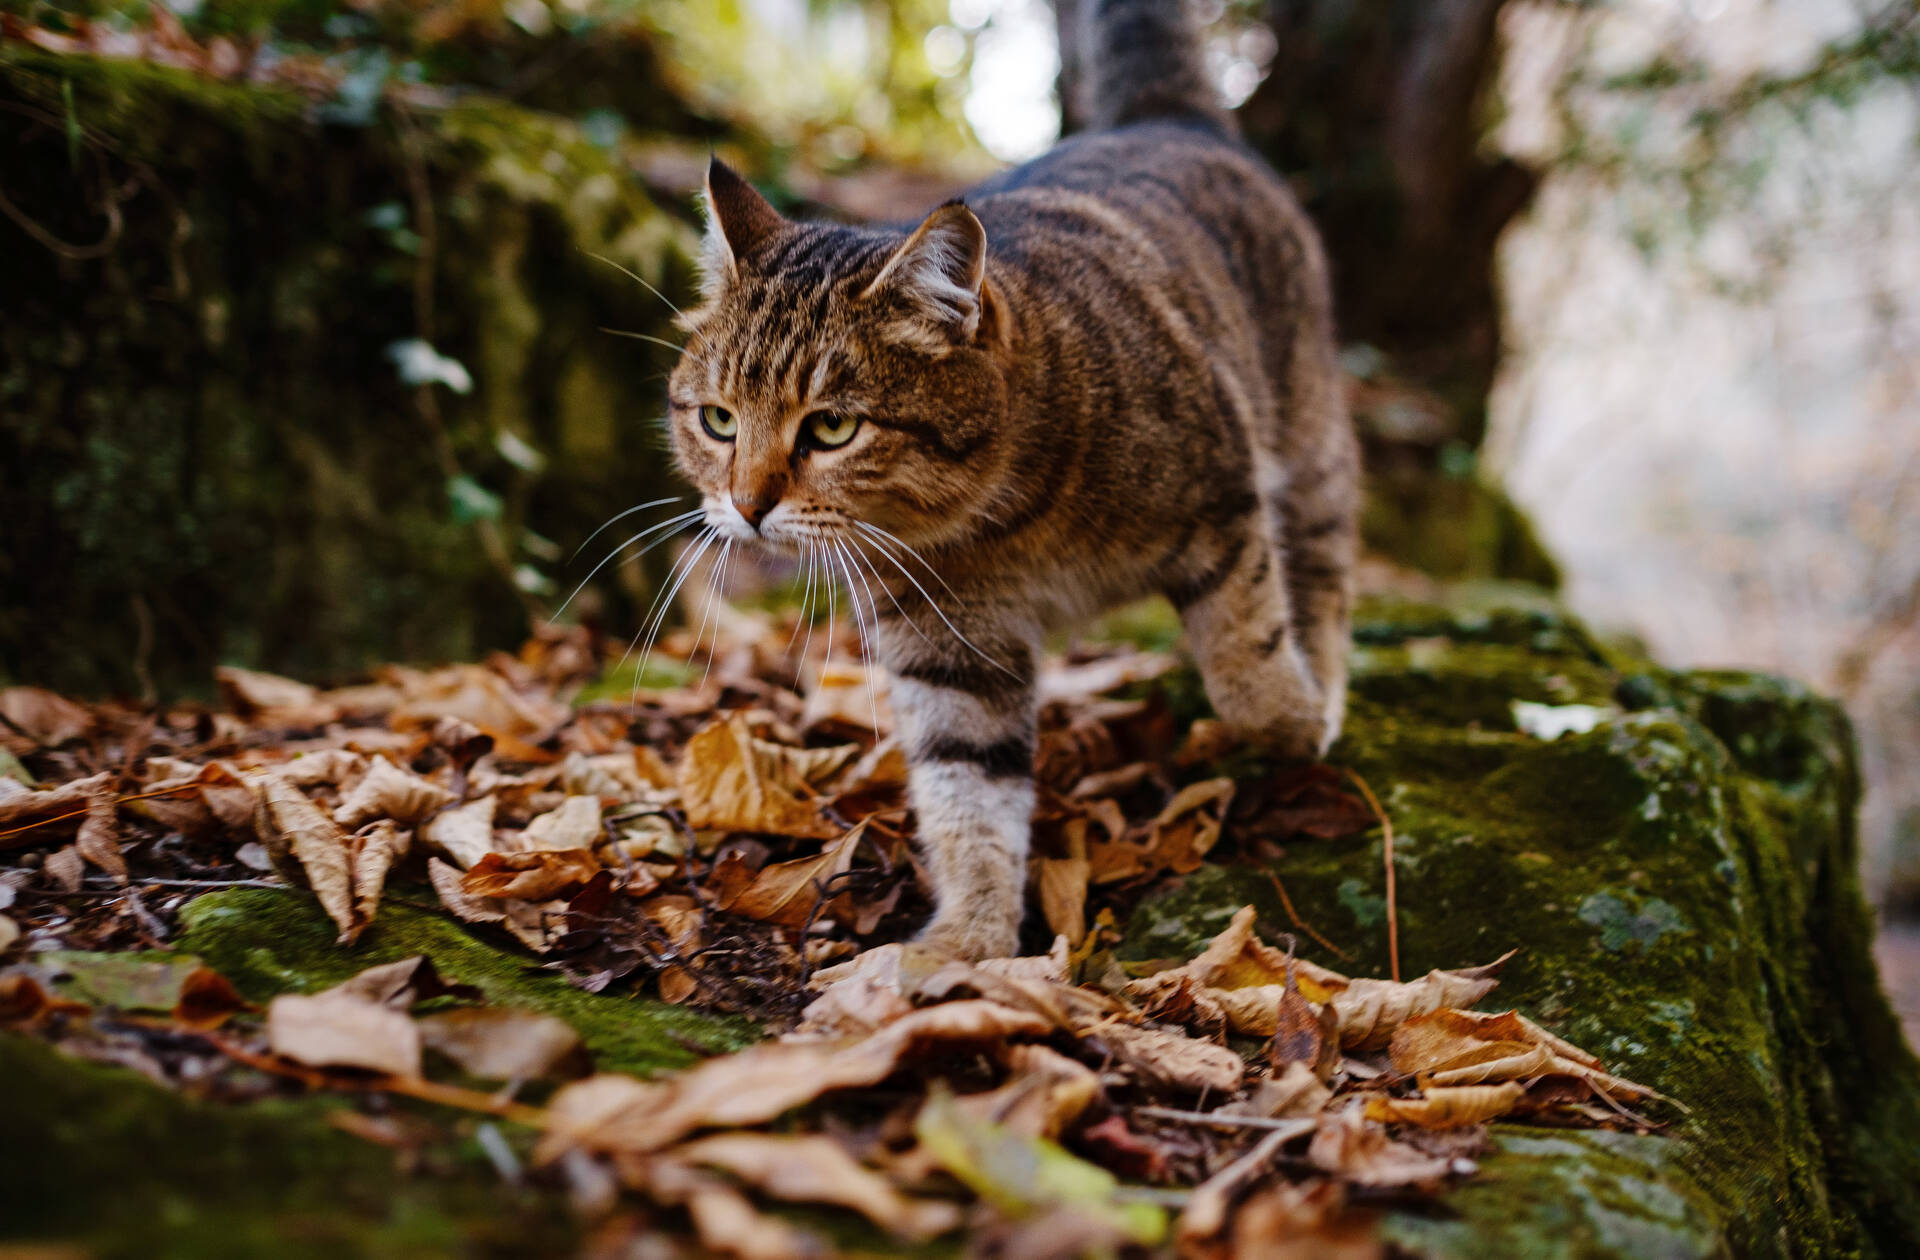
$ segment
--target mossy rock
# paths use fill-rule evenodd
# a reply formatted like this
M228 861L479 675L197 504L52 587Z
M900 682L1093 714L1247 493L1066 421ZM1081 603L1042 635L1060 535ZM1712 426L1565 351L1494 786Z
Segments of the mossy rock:
M1359 772L1379 794L1394 823L1403 973L1480 963L1519 947L1493 1003L1518 1008L1691 1109L1662 1137L1500 1129L1482 1174L1447 1197L1451 1220L1396 1214L1389 1233L1412 1249L1443 1256L1911 1255L1920 1245L1920 1072L1880 991L1868 948L1873 930L1856 881L1855 822L1858 784L1851 733L1840 707L1783 680L1742 673L1672 673L1611 655L1539 597L1505 604L1480 598L1453 607L1375 604L1360 616L1350 723L1330 760ZM1358 958L1352 965L1301 944L1316 960L1364 974L1385 975L1387 959L1382 838L1379 831L1345 841L1297 843L1275 869L1304 919ZM1124 952L1133 959L1185 957L1248 903L1271 935L1291 926L1266 869L1211 866L1136 909ZM1593 729L1545 741L1518 729L1513 702L1599 708Z
M390 660L470 659L525 636L524 589L559 589L567 550L615 511L658 495L670 476L656 427L671 350L606 333L607 327L673 338L668 305L600 258L635 272L676 300L691 290L692 207L658 205L631 173L629 139L597 142L567 119L472 94L438 108L374 109L357 121L283 90L218 81L145 63L51 56L15 43L0 45L0 108L17 121L0 140L9 198L40 234L0 216L0 291L9 295L0 337L0 487L9 507L0 530L0 678L85 694L205 690L215 663L236 662L322 680ZM405 382L390 351L417 338L467 370L472 392ZM489 518L501 544L490 555L474 519Z

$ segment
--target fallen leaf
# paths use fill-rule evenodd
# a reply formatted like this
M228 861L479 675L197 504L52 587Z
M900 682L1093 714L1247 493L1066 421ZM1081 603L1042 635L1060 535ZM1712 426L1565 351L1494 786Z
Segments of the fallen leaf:
M814 777L828 778L857 754L857 746L825 750L802 750L755 738L743 717L736 713L702 728L688 743L677 773L688 824L694 827L826 839L834 838L840 829L822 815L815 800Z
M17 923L9 917L0 913L0 954L4 954L8 950L20 939L22 933Z
M470 1076L505 1081L524 1081L556 1076L578 1076L586 1064L580 1036L564 1021L544 1014L507 1008L482 1007L452 1010L422 1016L415 1021L425 1047L445 1055Z
M85 864L76 847L72 845L67 845L47 855L43 867L45 873L56 886L67 892L77 892L83 884Z
M470 896L463 889L463 872L436 857L428 860L428 877L443 906L465 922L499 923L506 918L506 911L496 900Z
M604 869L593 853L583 848L514 853L490 853L485 855L466 872L461 882L461 891L468 896L543 901L575 891Z
M1450 1088L1426 1087L1418 1099L1402 1099L1376 1093L1367 1099L1365 1113L1367 1119L1383 1123L1404 1123L1427 1129L1441 1129L1480 1124L1511 1113L1526 1095L1526 1088L1516 1080L1496 1085L1468 1085Z
M323 700L316 688L281 676L229 666L221 666L215 670L216 681L238 710L262 725L288 727L320 727L340 718L339 708Z
M836 663L817 672L806 696L800 719L801 726L810 731L821 729L833 732L864 731L883 737L893 730L893 720L889 692L889 676L883 668L844 663Z
M529 949L542 954L549 952L566 933L566 904L564 900L532 901L507 899L500 901L505 914L502 924L508 932Z
M343 933L343 943L351 944L374 920L388 874L394 862L405 855L409 847L409 834L399 830L391 819L383 818L358 831L346 841L353 877L351 927Z
M0 823L12 830L24 824L85 810L94 797L110 791L113 775L102 773L41 791L14 790L17 786L12 779L0 780L6 790L0 792ZM29 832L5 840L0 846L9 848L36 842Z
M326 784L338 786L367 771L368 759L361 754L346 748L329 748L303 754L275 768L274 772L287 782L303 788Z
M448 982L442 979L430 959L421 955L408 958L367 968L326 992L337 992L365 999L398 1011L406 1011L418 1002L434 997L451 996L467 1000L479 1000L481 991L470 986Z
M1192 1094L1230 1095L1240 1088L1244 1075L1244 1063L1238 1055L1225 1047L1170 1032L1110 1021L1088 1031L1113 1052L1115 1061L1146 1082Z
M522 847L532 850L591 850L606 838L602 820L602 808L598 796L573 795L567 797L559 808L535 817L521 835Z
M497 799L490 795L440 812L420 829L419 837L424 847L441 855L458 868L468 869L483 856L498 849L494 833Z
M1233 780L1219 777L1183 787L1147 827L1144 844L1124 836L1096 842L1089 849L1092 883L1103 884L1171 871L1184 874L1198 870L1204 858L1218 840L1227 807L1234 792Z
M1295 1062L1287 1065L1278 1076L1263 1080L1254 1086L1246 1099L1219 1108L1222 1113L1273 1119L1316 1115L1333 1096L1331 1090L1307 1063Z
M859 1164L836 1142L822 1135L781 1135L734 1133L701 1138L673 1150L674 1159L722 1170L741 1182L776 1198L789 1201L832 1204L853 1210L897 1236L920 1241L958 1226L961 1214L957 1204L929 1200L913 1201L899 1194L886 1179Z
M1451 1061L1492 1042L1546 1047L1557 1057L1594 1069L1602 1067L1601 1061L1582 1049L1558 1037L1514 1011L1490 1013L1443 1009L1408 1020L1394 1033L1390 1043L1390 1055L1396 1070L1410 1076L1446 1068Z
M102 792L89 801L86 815L79 828L75 843L76 850L85 860L113 877L117 883L126 884L129 873L120 849L115 807L112 797Z
M277 1054L315 1067L350 1067L403 1076L418 1076L422 1049L420 1033L406 1014L357 994L335 989L311 996L286 994L274 998L267 1009L267 1033L270 1049Z
M84 737L93 729L94 719L91 711L50 691L33 686L16 686L0 689L0 720L17 730L42 747L56 747Z
M822 890L829 879L848 870L867 824L862 823L827 845L815 856L767 865L738 891L716 892L716 902L720 909L764 922L797 929L804 927L822 898Z
M1295 975L1289 974L1289 983L1283 986L1275 1011L1275 1030L1269 1051L1269 1060L1275 1070L1283 1071L1289 1064L1304 1064L1322 1081L1330 1080L1340 1061L1339 1017L1331 1003L1314 1004L1301 995Z
M1309 1163L1349 1183L1376 1189L1408 1187L1438 1187L1450 1174L1449 1160L1424 1154L1413 1147L1393 1140L1383 1129L1368 1125L1361 1107L1351 1107L1323 1114L1307 1153Z
M388 818L404 824L417 824L454 801L454 794L443 787L397 767L382 755L373 759L366 772L332 816L342 828L353 829L378 818Z
M1272 1260L1380 1260L1389 1254L1373 1215L1346 1207L1344 1188L1336 1181L1316 1180L1301 1186L1279 1181L1261 1188L1236 1207L1231 1225L1230 1236L1234 1255Z
M51 1014L85 1014L89 1009L84 1003L58 998L48 992L34 976L22 969L0 973L0 1023L31 1023Z
M356 919L352 860L345 834L333 820L288 780L270 772L253 780L257 803L255 822L258 835L279 868L287 872L289 857L294 861L293 872L302 875L325 911L340 929L343 943L365 926Z
M1513 956L1512 951L1491 963L1480 967L1449 971L1433 970L1419 980L1401 983L1372 979L1353 979L1331 999L1339 1012L1342 1049L1366 1051L1386 1048L1395 1030L1409 1019L1446 1007L1465 1007L1478 1002L1497 986L1499 973Z
M993 1090L956 1097L953 1105L977 1120L994 1122L1019 1135L1057 1140L1101 1095L1099 1076L1089 1067L1043 1044L1017 1044L1006 1047L999 1057L1008 1079Z
M197 1030L210 1030L218 1027L234 1014L256 1009L244 999L224 976L208 967L199 966L190 972L181 984L172 1013L176 1022Z

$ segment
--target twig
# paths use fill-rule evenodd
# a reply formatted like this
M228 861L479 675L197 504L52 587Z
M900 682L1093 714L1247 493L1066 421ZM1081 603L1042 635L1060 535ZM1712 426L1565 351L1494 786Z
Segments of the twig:
M272 1074L299 1080L311 1087L360 1092L380 1092L398 1094L449 1107L488 1114L536 1129L546 1124L545 1110L479 1091L433 1082L422 1078L379 1073L363 1081L348 1079L268 1054L260 1054L216 1034L201 1033L202 1039L240 1064Z
M1138 1105L1131 1108L1132 1113L1142 1117L1206 1125L1217 1128L1266 1130L1285 1135L1279 1138L1277 1145L1311 1132L1318 1127L1317 1118L1278 1119L1266 1117L1233 1115L1216 1112L1191 1111L1151 1105Z
M41 819L4 831L0 831L0 841L45 826L59 822L84 817L89 811L87 807L78 810ZM162 797L170 797L182 792L192 791L199 787L199 783L189 783L172 788L118 797L113 801L116 807L129 802ZM20 846L0 844L0 849Z
M1274 884L1284 909L1294 927L1308 935L1324 948L1346 962L1353 962L1352 956L1334 944L1301 918L1297 912L1278 874L1268 869L1267 874Z
M1398 943L1396 884L1394 858L1394 835L1391 822L1372 789L1358 772L1349 768L1344 771L1359 789L1383 828L1383 861L1385 872L1385 895L1391 978L1396 983L1401 982L1401 974Z

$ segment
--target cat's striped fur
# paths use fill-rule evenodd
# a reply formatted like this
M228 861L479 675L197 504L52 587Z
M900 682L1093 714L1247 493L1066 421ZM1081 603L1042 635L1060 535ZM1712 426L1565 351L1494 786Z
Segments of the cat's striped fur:
M1287 756L1322 752L1341 724L1357 494L1357 446L1341 397L1324 260L1312 228L1279 179L1236 140L1203 75L1198 35L1178 0L1082 0L1091 131L939 208L913 231L788 222L722 164L711 168L707 302L686 320L691 340L669 383L677 461L703 495L708 521L729 536L787 549L835 547L874 583L879 654L891 672L898 729L911 763L910 795L937 908L925 938L969 958L1014 951L1032 811L1036 644L1047 628L1153 592L1178 607L1217 713ZM830 450L810 435L845 429L819 416L858 418L853 440Z

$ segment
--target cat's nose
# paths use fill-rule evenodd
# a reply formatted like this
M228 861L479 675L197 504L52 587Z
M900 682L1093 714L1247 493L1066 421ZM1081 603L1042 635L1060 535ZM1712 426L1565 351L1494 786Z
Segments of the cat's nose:
M734 494L731 501L739 513L757 532L765 516L777 505L777 499L770 496L758 497L746 497Z

